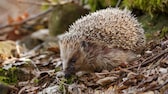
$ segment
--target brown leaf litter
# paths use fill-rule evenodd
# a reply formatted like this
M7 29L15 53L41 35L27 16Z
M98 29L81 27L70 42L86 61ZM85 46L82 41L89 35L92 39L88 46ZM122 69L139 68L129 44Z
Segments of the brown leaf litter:
M65 79L62 74L61 60L58 53L59 51L58 45L56 48L49 48L49 50L46 49L36 48L35 52L31 51L30 50L29 54L25 53L25 55L20 55L20 57L8 58L5 62L2 66L7 68L14 67L18 67L23 73L19 75L28 78L23 80L19 80L17 84L14 85L15 89L11 89L13 90L18 89L17 94L49 94L53 93L54 94L63 94L61 93L68 94L167 94L168 90L168 53L168 48L167 37L163 40L159 40L159 42L154 40L148 42L146 48L139 59L131 64L129 64L125 67L118 67L110 71L104 70L99 73L91 73L73 77L70 79Z

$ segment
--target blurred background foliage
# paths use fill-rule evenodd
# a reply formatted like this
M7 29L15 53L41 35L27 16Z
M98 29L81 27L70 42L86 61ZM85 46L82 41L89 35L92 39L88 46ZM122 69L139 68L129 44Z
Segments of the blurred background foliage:
M97 10L102 9L109 7L117 7L121 9L127 8L128 9L132 11L132 12L137 18L142 25L144 29L148 36L153 35L150 33L154 32L158 32L158 30L162 34L168 33L168 30L164 28L168 28L168 23L167 25L168 17L167 19L168 11L168 0L71 0L76 3L76 2L83 7L89 9L90 12L93 12ZM55 28L51 30L49 31L57 31L55 26L57 25L50 24L52 25L48 27L53 27ZM58 0L54 1L52 1L52 4L57 3L58 3ZM73 19L71 18L67 18L69 16L65 15L66 18L68 19ZM69 23L66 27L66 29L66 31L69 25ZM56 35L61 33L56 32L55 36ZM70 11L70 13L72 13L73 14L75 12ZM63 14L61 17L65 18L64 17ZM62 22L63 21L61 19L60 22ZM74 19L71 23L75 21ZM64 30L60 32L64 32L65 30ZM52 16L55 17L55 16L56 15ZM164 33L161 32L164 31ZM62 11L64 11L63 9ZM59 22L58 24L60 24Z
M114 7L116 7L117 3L120 5L117 7L125 8L125 7L131 10L136 9L140 10L149 14L152 16L154 15L152 14L159 13L168 13L167 9L168 7L168 0L82 0L83 4L88 4L90 7L91 11L94 11L100 9L105 8L109 6Z
M156 13L168 13L167 9L168 7L168 0L123 0L122 4L130 9L135 8L143 11L146 12L152 16Z
M148 39L152 39L154 37L153 34L155 32L159 32L159 36L162 37L166 35L164 34L168 34L168 17L167 19L168 11L168 0L82 0L83 4L85 5L89 5L90 9L92 12L97 10L109 7L109 6L114 7L118 7L122 9L127 8L130 10L132 10L132 12L137 18L142 25L145 31L147 38Z
M87 3L90 7L90 10L93 11L104 8L111 6L111 7L115 7L117 3L118 0L82 0L82 3L87 5Z

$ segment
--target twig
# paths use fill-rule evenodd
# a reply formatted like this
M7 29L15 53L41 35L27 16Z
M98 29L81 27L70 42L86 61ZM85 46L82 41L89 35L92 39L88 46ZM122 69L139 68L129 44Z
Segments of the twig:
M57 0L56 2L50 1L42 2L38 3L40 2L28 1L19 0L17 1L21 3L32 4L40 6L45 5L51 6L55 6L57 5L64 4L74 2L76 1L74 0Z
M0 25L0 30L5 28L14 26L23 24L29 21L36 19L45 15L51 12L51 10L52 12L54 8L51 8L43 12L38 14L38 15L33 16L21 22L13 23L14 24L9 24L1 26Z
M96 75L100 75L113 74L117 74L121 72L124 72L136 74L136 73L124 68L120 68L120 70L116 71L112 71L104 73L95 73Z
M139 65L132 66L127 68L128 70L131 69L143 66L148 64L160 57L165 54L168 53L168 48L166 49L162 52L156 55L149 57L146 59Z
M20 53L21 55L19 44L17 40L16 42L16 50L19 56L20 56Z
M40 71L37 66L34 62L33 60L26 58L21 58L18 60L27 62L33 66L36 72L37 73L41 72Z
M40 2L28 1L18 0L18 2L22 3L31 4L39 6L46 5L53 6L57 4L57 3L52 4L54 3L41 2L39 3ZM59 3L59 2L58 1L58 3Z
M127 69L124 68L120 68L121 71L129 73L132 73L136 75L136 73Z
M32 53L33 53L40 49L44 44L44 41L43 43L38 45L29 51L29 52L22 54L23 57L30 56L31 55L32 57Z
M156 87L155 89L158 90L162 88L166 85L168 84L168 80L167 80L161 85Z
M44 4L38 2L28 1L18 0L19 3L30 4L41 6Z
M112 72L100 73L96 73L94 74L101 75L112 74L116 74L120 72L121 71L110 71Z
M149 68L153 68L152 69L158 66L160 63L164 58L165 57L161 57L154 65L149 67Z
M39 87L35 87L31 85L28 85L23 87L19 90L18 94L25 94L25 92L23 92L30 88L34 88L32 89L37 90L39 89ZM31 92L31 94L32 94L32 93Z

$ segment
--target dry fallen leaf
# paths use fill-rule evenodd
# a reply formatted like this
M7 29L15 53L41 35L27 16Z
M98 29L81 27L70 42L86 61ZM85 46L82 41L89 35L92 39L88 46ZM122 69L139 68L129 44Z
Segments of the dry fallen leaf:
M160 94L168 94L168 84L164 85L166 86L163 86L160 90Z
M96 83L100 84L100 85L104 86L111 83L112 82L113 82L118 78L116 77L104 77L106 78L99 79Z
M148 92L138 93L139 94L156 94L152 91L146 91Z
M160 71L163 75L164 74L168 72L167 68L159 68L159 73Z
M0 44L0 62L3 62L4 60L8 60L7 59L12 57L16 55L17 53L16 45L14 41L6 40L8 41L1 41Z
M68 91L72 94L81 94L81 89L76 85L78 84L73 84L68 86Z
M46 88L39 92L37 93L40 94L61 94L57 91L59 91L59 86L57 85L53 85L55 86L50 86Z
M119 86L110 86L105 92L105 94L119 94L118 87Z

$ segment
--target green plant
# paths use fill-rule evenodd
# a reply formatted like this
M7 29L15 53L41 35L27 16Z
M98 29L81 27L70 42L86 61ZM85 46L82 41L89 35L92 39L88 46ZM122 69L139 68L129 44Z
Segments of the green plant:
M149 13L152 17L154 13L165 12L163 13L168 13L167 9L168 7L168 0L123 0L122 5L128 7L130 9L134 8L142 10L148 13Z
M18 72L19 74L18 70L19 71L16 67L13 67L7 70L1 68L0 71L0 82L11 84L16 83L18 80Z
M59 90L62 92L67 89L66 85L67 87L67 84L72 84L74 82L75 78L74 76L71 77L67 79L63 78L62 78L59 83Z
M162 38L167 35L168 35L168 27L164 26L161 31L160 34L160 38Z
M111 6L112 7L116 6L118 0L82 0L83 4L88 4L90 7L91 11L93 11L104 8Z
M64 78L60 80L59 85L59 89L62 93L65 89L65 84L63 83L66 83L66 78L65 80Z

